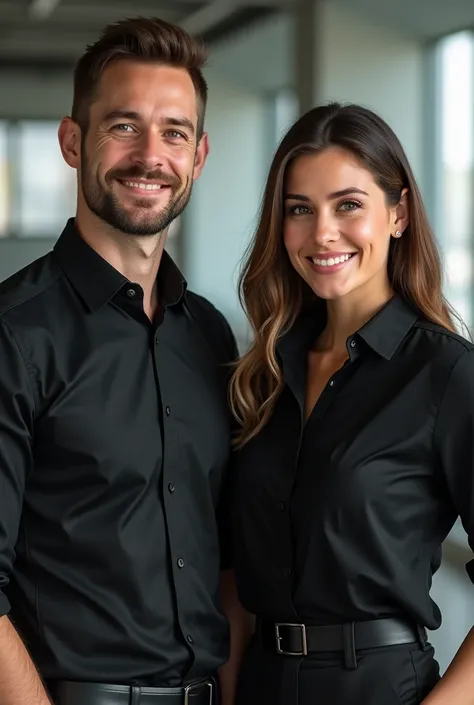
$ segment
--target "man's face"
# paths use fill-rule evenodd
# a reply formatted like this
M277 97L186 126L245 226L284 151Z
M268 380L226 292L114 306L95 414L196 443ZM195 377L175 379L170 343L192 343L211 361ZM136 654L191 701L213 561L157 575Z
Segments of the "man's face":
M197 142L197 104L194 86L187 70L172 67L126 60L111 62L103 73L94 102L90 105L88 130L81 140L79 174L79 200L90 211L115 229L131 235L152 235L163 231L183 211L190 197L193 180L199 176L207 154L207 135Z

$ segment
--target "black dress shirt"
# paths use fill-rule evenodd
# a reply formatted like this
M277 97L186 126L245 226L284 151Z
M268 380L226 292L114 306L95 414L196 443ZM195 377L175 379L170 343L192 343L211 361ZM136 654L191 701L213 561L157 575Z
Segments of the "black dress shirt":
M432 630L440 625L440 611L429 595L432 577L440 563L442 543L459 514L474 546L474 347L464 339L424 320L397 296L346 342L349 359L327 384L305 426L303 420L308 349L320 331L317 326L318 315L303 316L277 347L286 383L269 424L239 452L233 476L235 507L235 563L241 599L246 609L260 616L282 622L335 623L395 616L409 617ZM474 577L471 561L467 571Z
M160 313L154 326L144 314L142 288L123 277L81 239L70 220L53 251L0 285L0 614L9 613L44 678L171 686L193 677L209 675L226 660L228 652L228 626L219 609L217 594L220 558L217 513L223 475L228 464L231 424L226 395L229 360L235 356L235 343L227 323L211 304L186 290L185 282L170 258L164 253L158 276ZM222 541L224 567L228 556Z

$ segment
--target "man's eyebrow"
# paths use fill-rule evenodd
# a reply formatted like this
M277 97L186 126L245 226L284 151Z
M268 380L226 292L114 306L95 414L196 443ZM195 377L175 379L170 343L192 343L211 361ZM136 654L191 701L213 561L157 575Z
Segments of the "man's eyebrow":
M105 121L110 121L115 119L119 119L140 120L141 118L140 114L134 111L124 110L113 110L107 114L104 118Z
M190 119L184 117L180 118L170 117L168 118L164 118L160 121L164 124L177 127L182 127L188 129L193 135L195 131L194 125Z

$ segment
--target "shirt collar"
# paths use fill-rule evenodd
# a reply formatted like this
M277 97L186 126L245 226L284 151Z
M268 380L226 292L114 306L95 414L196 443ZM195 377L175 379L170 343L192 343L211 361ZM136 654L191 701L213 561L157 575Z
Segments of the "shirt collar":
M95 312L111 300L123 287L128 286L131 282L113 267L83 240L75 226L74 219L69 219L60 237L54 247L54 251L62 269L74 288L81 297L91 312ZM161 307L172 306L180 302L186 293L186 281L168 253L164 251L162 257L157 279Z
M352 349L350 343L359 337L375 352L388 360L391 359L396 350L420 315L401 297L396 295L378 312L347 341L347 345L350 357L357 356L357 352ZM290 330L282 336L277 344L277 350L283 357L307 351L309 347L323 330L326 319L325 304L322 300L300 315Z
M419 317L418 313L400 296L396 295L356 333L373 350L389 361L407 334Z

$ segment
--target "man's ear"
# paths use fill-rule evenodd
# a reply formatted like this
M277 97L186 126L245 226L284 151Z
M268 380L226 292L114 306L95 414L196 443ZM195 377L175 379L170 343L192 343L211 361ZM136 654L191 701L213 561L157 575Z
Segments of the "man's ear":
M80 127L71 117L64 117L61 121L58 131L58 139L62 155L66 163L71 167L75 169L79 169L81 164L81 143L82 135Z
M193 180L195 180L199 177L204 166L206 160L209 153L209 142L207 133L203 133L197 148L195 156L194 170L193 175Z

